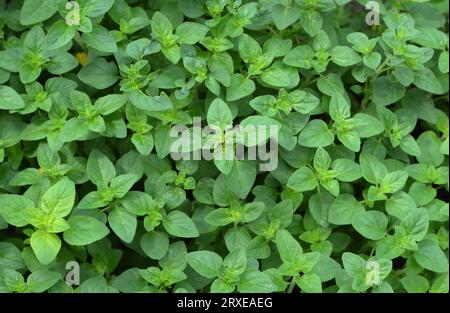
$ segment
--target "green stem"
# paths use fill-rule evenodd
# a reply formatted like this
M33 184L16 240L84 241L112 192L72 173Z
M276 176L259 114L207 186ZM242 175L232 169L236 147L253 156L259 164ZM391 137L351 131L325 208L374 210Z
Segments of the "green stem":
M441 95L443 96L439 96L435 98L433 98L433 101L436 102L442 100L447 100L448 96L449 95Z
M76 31L74 38L74 39L77 43L83 50L83 51L87 51L87 50L81 38L80 32L78 31Z
M310 85L316 82L319 78L320 77L316 77L312 76L308 78L302 83L301 88L301 89Z
M376 248L376 245L374 245L371 250L369 257L370 258L373 256Z
M296 283L295 280L295 276L292 276L292 277L291 281L287 290L287 293L292 293L294 288L295 288Z
M364 111L367 105L372 96L371 92L374 83L380 74L387 70L386 67L391 58L389 55L379 66L374 75L367 83L366 81L366 86L364 89L364 93L365 95L361 103L361 106Z
M384 71L387 64L391 59L391 58L389 55L380 65L376 71L375 74L372 79L372 84L380 74Z
M277 31L272 28L271 26L267 26L268 29L271 33L276 34L277 34Z

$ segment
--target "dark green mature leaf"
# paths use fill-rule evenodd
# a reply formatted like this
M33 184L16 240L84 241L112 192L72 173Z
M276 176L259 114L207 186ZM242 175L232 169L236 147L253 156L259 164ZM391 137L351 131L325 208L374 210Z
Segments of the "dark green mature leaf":
M163 221L163 225L166 231L170 234L174 236L185 238L189 238L198 237L199 235L198 231L195 225L189 217L184 213L180 211L174 211L169 213L167 217Z
M0 86L0 109L5 110L21 109L21 108L25 107L25 104L23 100L17 92L12 88L8 86L2 86L4 85Z
M64 232L64 240L71 245L77 245L82 246L90 244L103 238L109 234L109 230L103 223L96 219L88 216L80 216L74 216L68 219L68 222L70 226L68 230Z
M107 88L111 86L118 80L117 73L117 68L115 64L107 61L102 58L100 58L88 64L80 70L78 74L78 78L87 85L92 86L97 89L103 89Z

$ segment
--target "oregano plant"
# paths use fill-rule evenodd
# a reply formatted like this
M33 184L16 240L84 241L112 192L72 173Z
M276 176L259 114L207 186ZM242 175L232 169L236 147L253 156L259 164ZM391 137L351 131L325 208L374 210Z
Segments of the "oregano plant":
M378 9L366 8L366 0L11 0L0 0L0 292L12 293L116 293L449 293L449 173L449 71L448 0L375 1Z

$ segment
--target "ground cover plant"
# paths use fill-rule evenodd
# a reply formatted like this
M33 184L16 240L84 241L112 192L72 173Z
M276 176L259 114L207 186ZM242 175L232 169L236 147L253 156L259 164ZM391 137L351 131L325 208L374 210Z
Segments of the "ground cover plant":
M448 83L448 2L444 0L367 1L331 0L77 0L0 0L0 292L435 292L448 292L448 164L449 156ZM215 154L213 158L176 159L171 152L178 139L171 135L174 127L184 126L190 135L196 118L217 131L199 136ZM262 169L263 158L250 158L248 149L242 157L223 158L230 125L276 127L276 136L265 132L250 140L231 136L231 149L259 147L272 148L274 167Z

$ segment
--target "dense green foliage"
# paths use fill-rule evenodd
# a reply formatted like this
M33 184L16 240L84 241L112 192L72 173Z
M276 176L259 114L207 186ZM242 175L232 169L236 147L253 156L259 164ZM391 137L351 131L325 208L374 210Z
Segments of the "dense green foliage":
M365 0L80 0L69 4L64 0L0 0L0 292L403 292L448 292L448 166L449 156L448 81L448 0L380 1L380 24L370 25L378 13L364 8ZM219 127L219 135L203 139L222 141L228 124L279 126L277 168L261 172L258 160L174 160L170 154L172 125L191 127L195 116L202 117L202 123ZM80 264L81 285L68 285L65 280L68 262Z

